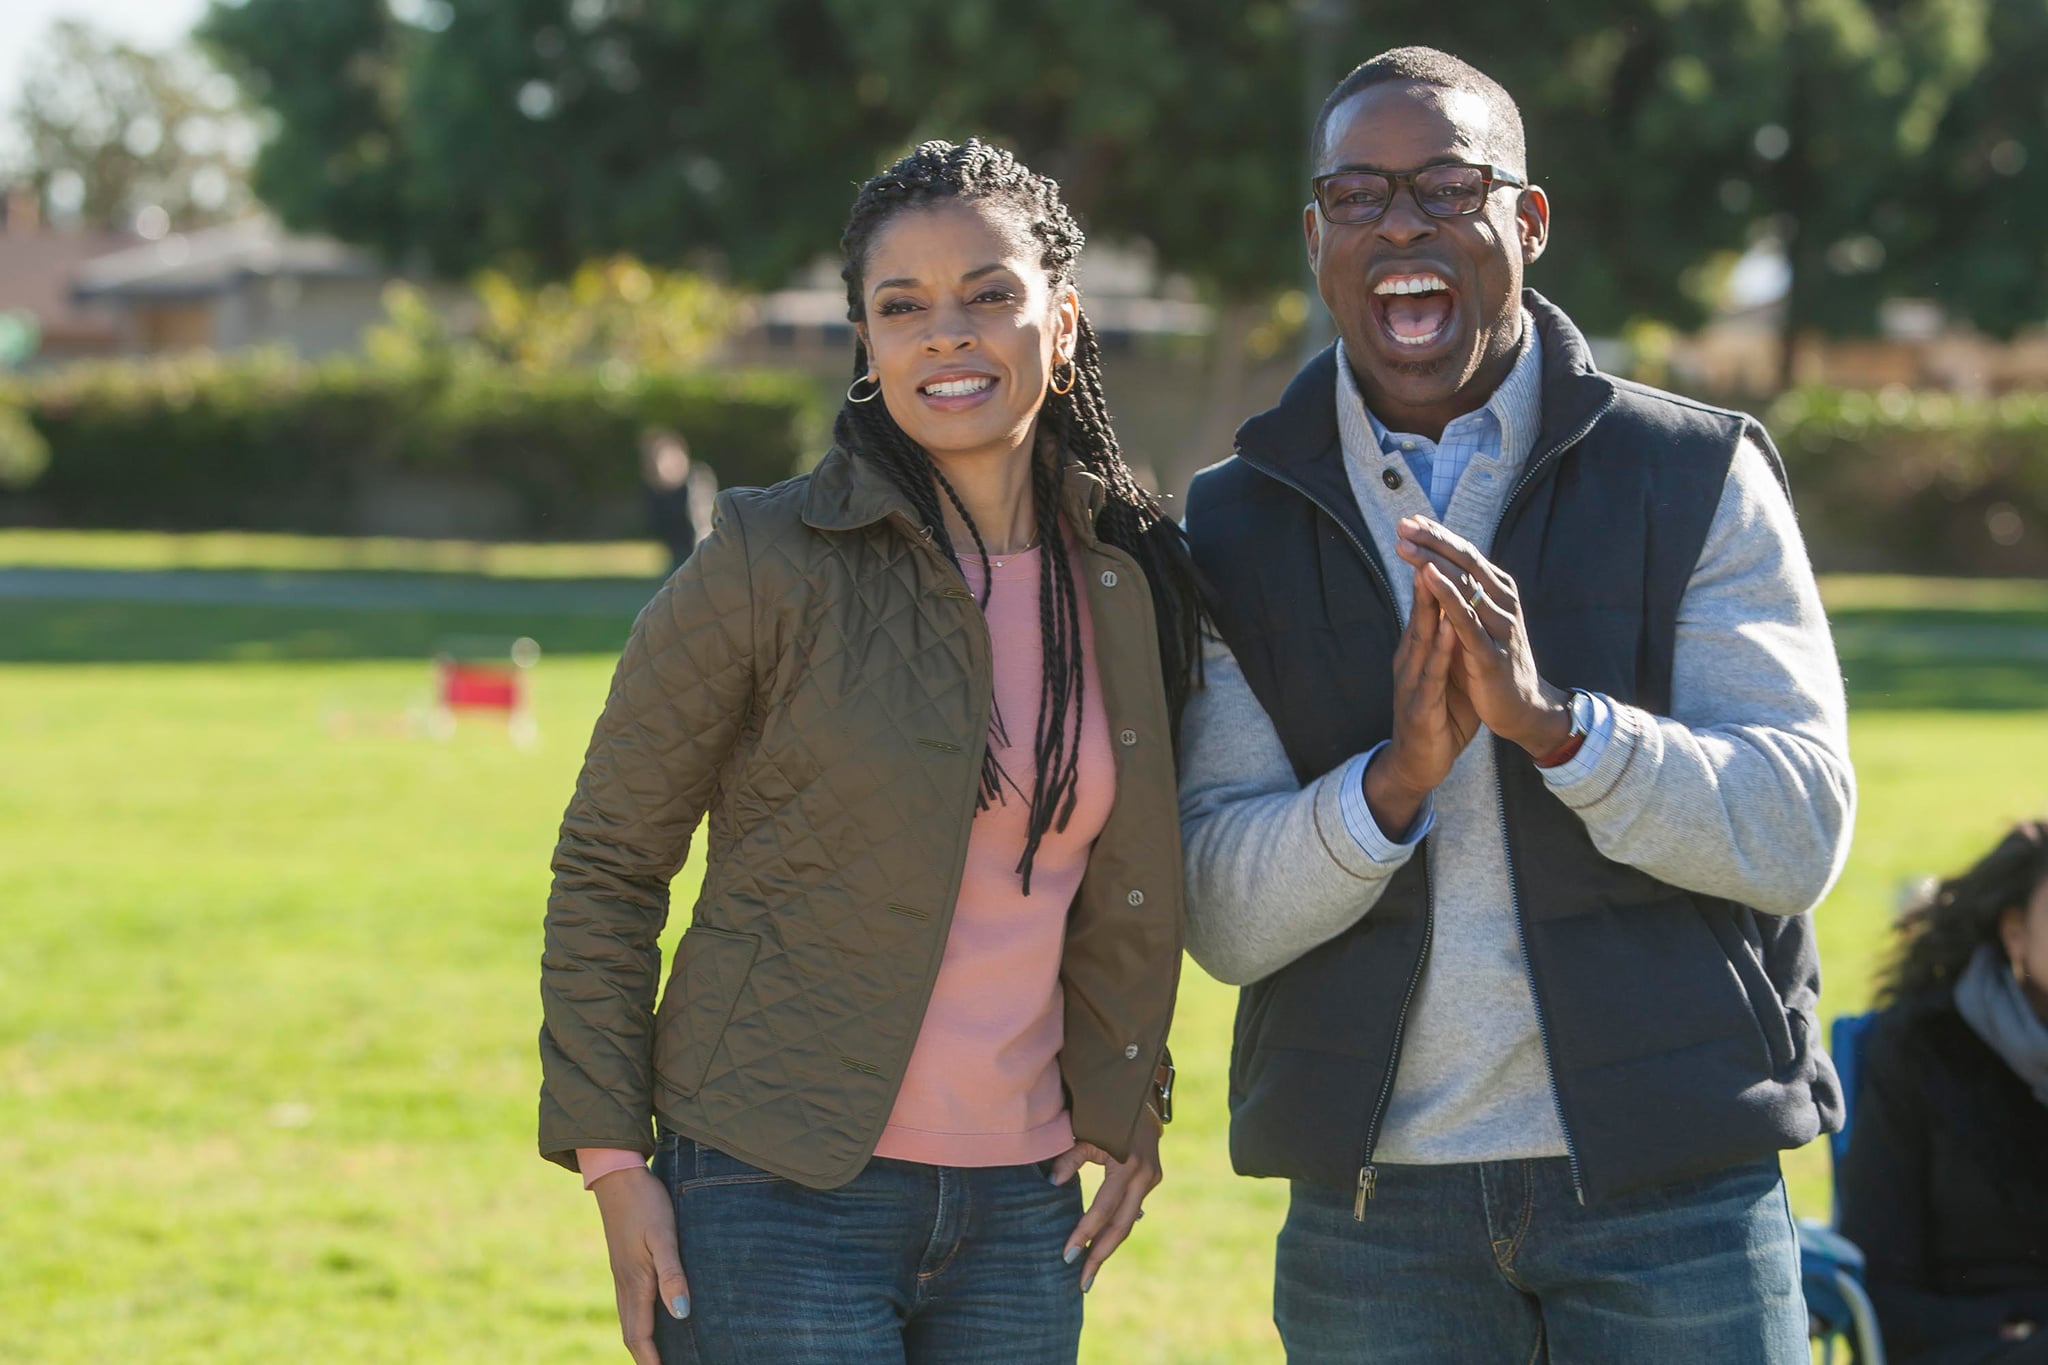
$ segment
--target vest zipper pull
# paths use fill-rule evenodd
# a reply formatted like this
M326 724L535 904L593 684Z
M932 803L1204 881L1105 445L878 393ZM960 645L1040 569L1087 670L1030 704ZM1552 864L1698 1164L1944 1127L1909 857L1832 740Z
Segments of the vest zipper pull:
M1378 1175L1376 1166L1369 1164L1362 1167L1359 1173L1354 1209L1354 1220L1361 1223L1365 1220L1366 1207L1375 1195Z

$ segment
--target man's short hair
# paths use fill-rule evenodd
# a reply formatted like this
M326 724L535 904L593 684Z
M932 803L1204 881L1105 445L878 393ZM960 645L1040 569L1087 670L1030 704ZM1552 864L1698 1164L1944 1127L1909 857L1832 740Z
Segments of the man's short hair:
M1387 50L1356 67L1336 85L1321 107L1314 124L1310 149L1312 166L1321 164L1328 123L1339 106L1366 89L1389 83L1420 84L1471 94L1484 101L1492 118L1487 154L1493 163L1519 175L1527 176L1525 135L1518 105L1505 89L1493 79L1456 56L1434 48L1415 46Z

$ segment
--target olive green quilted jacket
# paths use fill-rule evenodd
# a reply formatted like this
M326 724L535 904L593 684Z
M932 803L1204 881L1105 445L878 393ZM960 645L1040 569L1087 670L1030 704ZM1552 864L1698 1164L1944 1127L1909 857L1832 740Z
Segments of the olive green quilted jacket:
M652 1151L652 1118L769 1171L820 1189L844 1184L865 1166L887 1121L938 971L963 870L992 698L990 640L978 604L899 494L865 462L834 450L811 475L772 488L722 493L713 533L642 610L618 666L561 828L546 919L539 1146L544 1156L572 1167L577 1146ZM1180 963L1182 900L1175 775L1150 595L1136 563L1092 535L1101 485L1076 467L1067 472L1067 519L1082 545L1097 662L1117 767L1117 798L1070 912L1062 968L1065 1003L1062 1069L1077 1136L1125 1157L1167 1036ZM658 1006L654 1004L670 887L701 817L709 838L707 873Z

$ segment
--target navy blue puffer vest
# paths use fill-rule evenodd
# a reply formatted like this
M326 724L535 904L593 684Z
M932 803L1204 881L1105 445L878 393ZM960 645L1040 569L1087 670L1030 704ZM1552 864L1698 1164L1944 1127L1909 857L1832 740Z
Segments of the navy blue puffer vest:
M1593 1201L1802 1144L1841 1123L1840 1090L1817 1024L1818 960L1809 916L1777 917L1671 885L1600 854L1578 816L1550 793L1527 753L1496 740L1502 809L1519 922L1553 1081L1582 1196ZM1546 679L1668 715L1677 614L1740 440L1746 434L1778 464L1767 436L1752 419L1598 373L1584 340L1563 313L1531 291L1524 299L1541 332L1544 364L1541 432L1502 519L1491 557L1517 579L1537 662ZM1335 416L1333 348L1303 369L1276 407L1244 424L1236 456L1196 477L1186 519L1196 558L1218 592L1218 624L1305 783L1391 736L1391 662L1401 629L1384 558L1369 536L1346 478ZM1425 969L1432 917L1426 857L1413 858L1358 924L1241 992L1231 1074L1231 1153L1238 1172L1353 1188L1369 1166L1414 984Z

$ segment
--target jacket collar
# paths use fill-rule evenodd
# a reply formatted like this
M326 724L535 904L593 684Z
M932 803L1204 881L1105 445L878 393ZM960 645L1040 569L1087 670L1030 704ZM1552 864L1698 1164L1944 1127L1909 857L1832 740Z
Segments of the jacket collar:
M1316 355L1295 377L1276 406L1246 421L1237 432L1237 451L1250 463L1296 483L1328 492L1341 503L1349 497L1343 472L1334 397L1337 349L1334 343ZM1534 290L1524 290L1523 303L1539 332L1542 367L1540 424L1532 458L1540 458L1585 433L1613 398L1613 382L1599 371L1586 340L1566 314Z
M859 530L896 517L913 532L922 530L916 511L899 489L873 464L834 445L810 474L801 514L806 524L819 531L840 532ZM1068 527L1091 549L1097 545L1096 521L1106 499L1106 485L1077 462L1067 460L1063 472L1062 508Z

